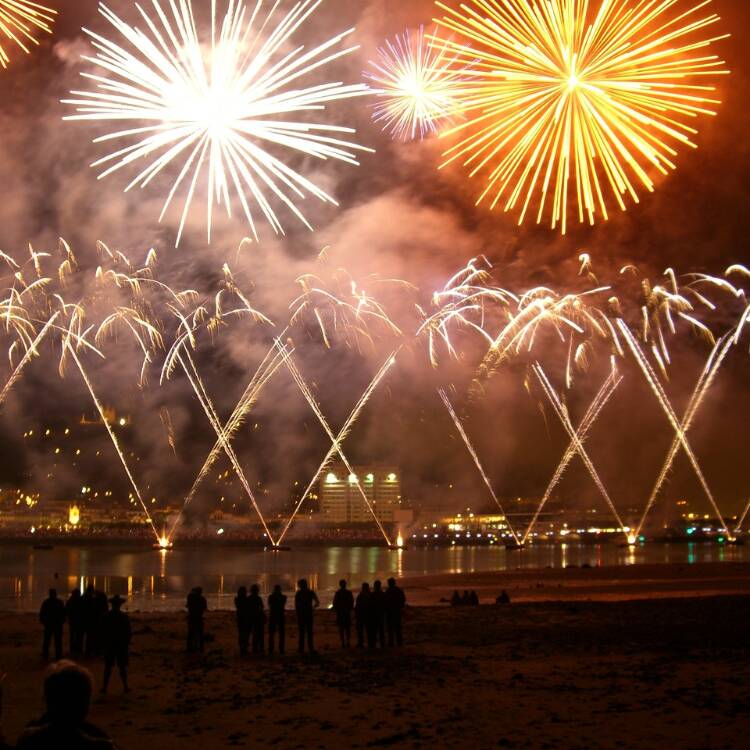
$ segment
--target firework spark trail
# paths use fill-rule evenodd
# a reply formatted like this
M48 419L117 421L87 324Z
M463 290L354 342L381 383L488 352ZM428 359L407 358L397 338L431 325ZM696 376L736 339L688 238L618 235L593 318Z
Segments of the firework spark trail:
M218 416L215 411L212 403L203 385L194 363L188 352L184 349L177 352L177 358L187 377L208 419L216 433L224 451L229 459L249 498L253 507L257 514L268 538L275 547L276 544L264 517L237 457L223 430ZM185 363L185 358L190 362L190 367Z
M727 536L731 535L693 451L665 392L654 371L626 323L620 318L617 323L625 339L645 377L672 426L692 466L704 492Z
M726 336L718 341L711 354L700 376L689 402L681 424L681 432L686 436L691 427L693 420L722 365L727 354L734 343L733 336ZM635 531L636 536L640 535L648 514L653 506L681 445L680 436L676 434L649 498L642 516Z
M220 19L215 0L211 2L211 37L205 39L198 31L191 0L170 0L166 12L158 0L152 0L156 18L137 6L147 32L130 25L100 2L99 11L117 33L120 44L85 29L97 54L84 58L100 72L81 74L94 85L91 90L70 92L75 98L63 101L77 110L65 120L123 123L125 128L97 138L94 143L118 141L127 143L91 165L106 167L100 178L147 159L148 163L125 188L146 187L170 166L180 170L170 189L161 214L162 219L179 190L186 194L177 239L179 244L199 184L205 173L208 235L210 243L213 205L222 206L231 217L230 193L234 193L252 233L258 239L253 211L256 207L276 234L285 232L271 202L281 202L300 222L313 229L296 203L310 195L325 203L337 205L334 198L275 154L281 151L292 157L304 155L323 161L334 160L357 166L357 153L372 150L342 138L356 132L350 128L319 122L299 121L295 115L325 110L327 104L368 94L366 85L331 82L304 85L300 80L357 50L357 46L338 48L355 30L349 29L312 48L292 39L307 23L323 0L299 0L277 20L275 15L282 3L274 2L263 18L263 0L257 0L251 13L244 0L229 0L225 14Z
M750 498L742 514L739 519L738 523L735 529L735 533L738 534L740 533L743 525L747 517L750 512Z
M94 404L104 425L126 473L132 487L139 501L149 523L153 531L155 538L158 544L160 538L151 515L134 478L114 432L106 417L103 407L84 368L71 343L68 341L65 345L77 367L88 390Z
M13 387L20 377L24 369L34 356L38 354L37 348L47 334L53 327L57 318L59 317L61 311L56 311L43 327L37 336L27 349L23 357L12 373L3 389L0 393L0 405L2 405Z
M361 412L390 369L396 362L398 351L388 356L387 360L376 374L354 407L332 444L309 483L296 506L293 513L287 522L278 539L278 544L281 544L305 501L315 484L337 451L339 446L345 441L352 427L358 418Z
M58 12L31 0L0 0L0 33L28 54L30 50L26 42L39 46L39 41L30 33L35 28L47 33L52 33L52 25ZM10 58L0 42L0 67L7 68Z
M506 519L507 525L517 545L520 544L520 540L503 507L495 492L476 451L467 434L444 389L439 388L438 393L457 429L483 480L490 494L501 513Z
M592 426L596 423L602 410L621 382L623 378L612 371L593 400L578 427L577 434L580 442L584 443ZM525 544L529 536L533 530L541 513L546 505L552 493L561 480L564 473L577 451L576 441L572 439L567 449L557 467L546 489L541 501L522 538L521 544Z
M473 177L482 171L487 181L476 203L489 199L493 208L500 202L505 211L518 210L520 224L538 202L537 224L549 210L551 227L566 232L570 201L575 197L578 221L593 224L597 213L606 221L609 196L625 211L627 198L638 203L637 186L654 191L653 170L665 176L675 169L676 146L696 148L694 122L700 115L713 116L719 103L709 79L728 74L721 59L710 53L711 44L729 35L709 37L706 30L721 21L716 13L699 14L712 0L695 1L677 15L667 13L678 0L599 0L468 0L455 7L439 1L435 3L445 14L435 22L456 36L437 44L447 47L472 74L456 98L466 118L440 136L459 135L459 141L445 152L442 167L459 160Z
M286 350L282 353L277 353L272 359L267 355L252 378L222 430L225 440L231 441L245 418L256 402L265 386L283 364L285 360L294 350ZM221 438L217 438L201 469L197 475L185 499L179 514L167 536L170 542L183 517L187 506L192 502L199 487L209 474L211 468L218 457L223 451L223 443ZM274 346L269 352L276 351Z
M576 451L584 463L599 491L611 510L620 528L627 537L625 526L597 471L573 426L568 415L567 410L549 381L544 371L539 363L535 363L533 367L535 373L553 407L575 446Z
M298 387L314 412L350 475L355 475L352 467L330 427L321 409L292 359L288 358L287 367ZM388 546L393 546L382 524L362 487L361 483L357 477L356 485L364 501L371 513ZM277 347L281 348L281 343L277 340Z

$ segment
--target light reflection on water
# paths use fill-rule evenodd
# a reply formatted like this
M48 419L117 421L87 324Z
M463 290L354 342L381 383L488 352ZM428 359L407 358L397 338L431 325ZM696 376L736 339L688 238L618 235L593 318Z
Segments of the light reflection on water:
M273 552L250 548L216 547L178 548L168 551L121 549L114 547L57 547L51 550L35 550L25 545L0 546L0 610L35 611L51 586L63 592L92 583L109 594L128 595L130 610L173 610L181 607L188 589L201 585L212 608L231 608L237 587L258 583L265 595L279 582L287 593L293 591L297 579L305 577L320 594L323 605L329 604L340 578L346 578L353 587L378 578L482 572L588 564L592 566L655 563L688 563L750 560L749 547L727 547L709 543L671 544L650 544L625 549L614 544L588 545L566 543L559 545L541 545L513 552L500 547L452 547L391 550L380 547L298 547L289 552Z

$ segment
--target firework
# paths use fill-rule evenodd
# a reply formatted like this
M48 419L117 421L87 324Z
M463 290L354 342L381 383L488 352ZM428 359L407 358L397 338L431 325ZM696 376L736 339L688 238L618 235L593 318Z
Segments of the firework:
M595 397L585 414L576 432L577 439L572 439L566 451L558 465L532 518L521 540L521 545L525 543L533 530L542 511L546 505L552 493L559 483L569 464L577 453L577 445L584 443L591 428L598 419L602 410L621 382L623 377L616 375L613 370L607 378Z
M356 152L368 150L344 138L355 131L342 126L303 120L307 113L324 110L328 103L366 94L364 84L346 85L340 82L308 83L309 76L353 51L357 47L339 48L354 29L339 34L314 47L294 46L293 39L323 0L300 0L286 13L278 15L278 2L264 16L262 0L248 4L243 0L225 0L226 13L220 14L216 0L211 0L211 33L205 37L199 32L191 0L170 0L166 11L159 0L152 0L154 17L136 5L147 32L130 25L100 2L100 12L113 28L119 42L86 30L97 53L87 59L99 72L83 74L94 88L72 92L74 98L64 101L77 111L65 119L117 123L117 129L96 139L95 143L117 143L115 150L92 164L103 168L100 178L146 160L149 164L135 175L126 188L145 187L168 172L171 185L161 213L161 220L179 192L185 195L177 239L178 245L195 196L205 191L209 243L214 205L223 207L231 217L233 195L257 240L256 217L260 212L276 233L284 233L274 205L281 204L311 229L297 203L309 195L335 205L335 199L276 154L284 153L290 160L303 155L357 165Z
M584 446L579 434L572 425L567 409L560 400L559 396L552 386L542 367L538 363L534 365L534 371L543 389L570 438L574 448L586 467L602 497L608 505L620 528L626 535L625 526L616 508Z
M456 61L448 56L434 33L429 42L425 35L424 30L422 26L415 35L408 31L392 40L386 41L385 47L379 49L377 60L372 61L365 75L378 102L373 107L373 120L394 137L403 141L421 139L437 133L439 128L456 110L456 92L464 77L461 70L456 68Z
M731 536L725 522L686 435L662 386L639 345L626 323L622 319L618 319L617 323L628 345L646 380L666 415L691 465L712 508L720 522L727 536Z
M709 37L707 30L721 19L704 9L712 0L692 4L675 0L633 2L619 0L469 0L456 7L437 1L445 15L436 21L456 37L440 43L465 67L471 69L470 80L461 87L459 102L466 119L441 135L459 137L445 153L445 165L460 161L473 176L482 175L486 183L477 201L518 212L520 224L535 207L537 224L548 214L551 225L565 233L571 212L581 222L593 224L597 215L606 220L611 199L624 211L628 201L638 202L638 189L654 191L654 173L665 175L674 169L678 147L694 147L695 121L699 115L715 115L718 103L711 79L727 73L723 61L709 51L711 44L723 36Z
M686 435L690 429L694 418L723 363L725 358L734 342L732 336L727 335L716 344L709 357L692 394L679 430L676 434L663 465L652 490L640 521L635 532L636 536L640 535L647 516L653 506L671 468L681 445L680 434Z
M510 522L499 499L498 498L475 449L468 436L460 419L454 409L444 389L438 389L438 394L452 419L488 490L490 494L501 513L506 519L507 525L517 545L521 542L516 532Z
M35 36L35 32L39 31L51 33L56 11L38 3L27 0L0 0L0 65L5 69L10 61L8 53L1 40L4 36L8 41L21 48L25 53L29 53L29 44L38 45L39 43Z
M351 464L343 452L341 442L333 433L321 409L301 374L290 357L287 361L287 366L297 386L315 414L344 465L350 476L357 478L355 483L362 499L371 513L381 533L389 547L393 546L389 537L373 506L362 487L361 483L355 474ZM281 350L281 344L277 341L277 345Z
M312 489L335 454L340 453L339 448L348 435L359 416L371 397L396 361L397 353L390 355L371 381L369 385L355 405L338 434L332 442L329 449L296 505L293 512L281 532L277 544L281 544Z

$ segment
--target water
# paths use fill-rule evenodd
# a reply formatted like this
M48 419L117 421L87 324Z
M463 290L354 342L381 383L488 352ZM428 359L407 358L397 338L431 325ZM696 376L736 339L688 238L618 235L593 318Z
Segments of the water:
M130 610L165 611L182 608L187 590L202 585L211 608L230 609L237 587L258 583L265 594L278 582L288 592L292 592L298 579L305 577L320 594L322 604L328 605L341 577L358 587L362 580L453 573L467 573L588 564L595 566L629 565L649 563L687 563L729 561L750 561L750 547L723 546L711 543L649 544L629 549L606 543L598 545L583 544L541 545L519 551L487 546L471 547L414 548L397 552L379 547L298 547L289 552L273 552L241 547L188 547L165 552L108 546L77 547L59 546L51 550L35 550L26 545L0 546L0 610L35 611L51 586L63 592L92 583L109 594L128 595Z

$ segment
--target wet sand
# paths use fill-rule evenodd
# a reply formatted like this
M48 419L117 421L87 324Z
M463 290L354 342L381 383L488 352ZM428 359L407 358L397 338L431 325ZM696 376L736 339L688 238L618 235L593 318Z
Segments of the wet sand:
M750 728L750 565L718 564L692 567L660 566L638 569L582 569L414 579L405 581L409 598L427 603L454 589L476 588L485 602L505 587L514 599L510 606L485 605L478 608L410 607L405 628L407 647L380 652L340 651L331 612L317 614L318 657L238 658L233 618L230 613L208 613L206 626L211 638L204 655L185 655L183 616L133 613L132 694L123 697L116 676L110 696L96 701L90 719L110 732L121 748L252 747L297 748L437 747L588 748L740 748ZM39 714L43 669L38 653L40 636L34 616L0 613L0 672L6 672L4 729L14 739L28 720ZM292 615L288 629L290 651L294 651L296 632ZM87 664L100 680L101 663Z

